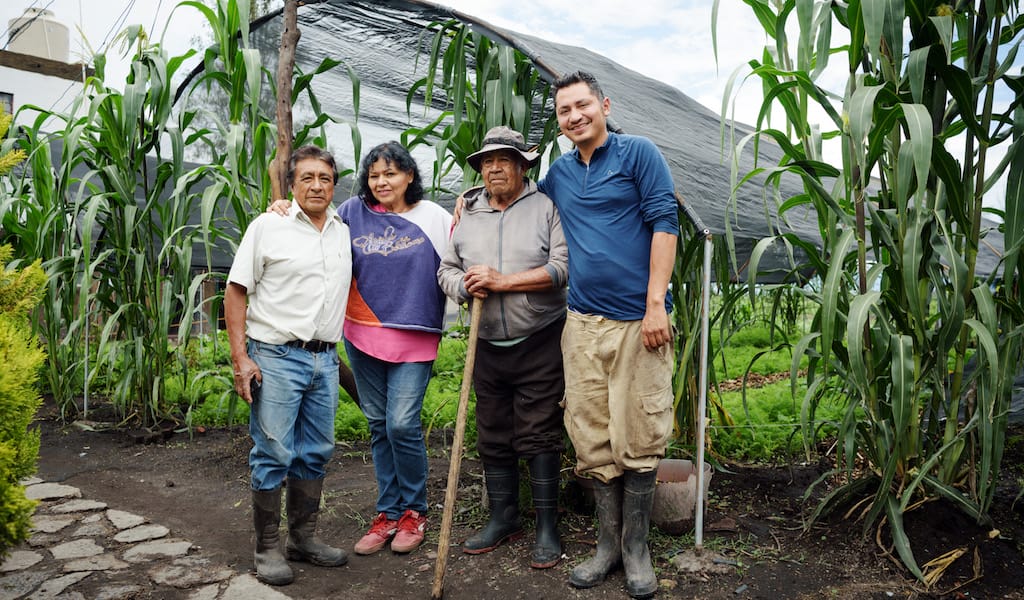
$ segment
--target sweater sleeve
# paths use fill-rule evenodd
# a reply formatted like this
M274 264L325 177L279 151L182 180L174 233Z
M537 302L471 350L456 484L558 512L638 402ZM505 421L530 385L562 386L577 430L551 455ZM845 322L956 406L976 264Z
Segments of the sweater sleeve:
M464 278L465 272L462 260L459 255L457 244L459 225L456 225L441 261L437 274L439 285L447 296L458 304L469 300L469 295L464 286Z

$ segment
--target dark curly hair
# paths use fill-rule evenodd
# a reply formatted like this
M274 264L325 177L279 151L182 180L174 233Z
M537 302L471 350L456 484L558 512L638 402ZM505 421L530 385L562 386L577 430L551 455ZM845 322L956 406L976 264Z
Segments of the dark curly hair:
M412 173L413 177L406 190L404 200L407 205L411 206L419 202L424 197L424 190L420 173L417 164L407 149L397 142L392 141L378 145L371 149L363 158L358 176L359 190L358 194L366 202L373 206L380 204L373 195L368 180L369 168L380 159L400 170L407 173Z
M294 182L294 174L297 163L306 159L314 159L322 161L329 166L334 176L334 183L337 184L339 177L335 159L331 153L321 148L311 145L307 145L294 150L291 155L289 162L287 174L287 184L290 188Z

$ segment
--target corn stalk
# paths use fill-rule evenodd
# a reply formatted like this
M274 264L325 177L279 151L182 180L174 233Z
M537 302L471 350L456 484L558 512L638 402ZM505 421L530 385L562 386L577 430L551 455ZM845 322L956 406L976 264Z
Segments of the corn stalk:
M797 343L793 371L802 354L810 360L805 408L826 401L846 402L847 410L839 434L836 471L847 480L815 509L811 521L862 495L871 497L863 514L865 531L885 517L899 558L912 574L924 580L902 525L902 514L921 497L942 497L984 522L999 478L1012 378L1022 367L1021 344L1024 327L1019 285L1021 237L1022 114L1020 77L1011 73L1024 28L1017 1L990 0L950 4L926 0L855 0L845 3L804 0L746 0L775 45L748 65L763 85L764 99L755 137L769 136L784 151L780 163L755 169L772 183L796 175L805 192L776 206L777 214L810 206L817 214L822 246L786 235L783 240L804 250L822 280L822 290L805 292L819 306L811 333ZM987 232L982 222L984 193L1002 175L1010 182L1002 215L1005 252L998 272L980 276L976 257ZM844 58L848 79L842 96L828 92L817 82L831 58ZM842 148L842 170L829 165L820 157L824 140L836 139ZM825 133L807 123L811 105L823 109L829 120ZM990 148L1007 147L1007 158L992 168ZM833 46L832 28L847 32L851 43ZM784 126L770 126L772 110L783 116ZM859 456L866 458L868 469L855 468Z
M462 171L463 189L480 182L480 175L467 164L466 157L480 148L486 131L498 125L505 125L522 133L527 142L537 145L542 153L547 149L551 161L559 155L558 145L553 143L558 133L548 86L527 56L509 46L493 41L456 20L429 24L425 33L432 33L425 76L414 83L407 94L407 111L412 111L412 100L421 92L431 120L425 127L411 127L402 133L400 142L410 148L426 143L435 149L433 176L434 194L443 190L442 180L457 167ZM539 174L539 165L529 172L533 178Z

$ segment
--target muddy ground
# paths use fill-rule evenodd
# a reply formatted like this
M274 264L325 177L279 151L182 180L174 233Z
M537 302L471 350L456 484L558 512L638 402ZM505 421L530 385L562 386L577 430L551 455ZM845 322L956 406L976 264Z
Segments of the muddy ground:
M654 530L651 540L661 584L659 598L832 598L855 599L922 598L1024 598L1024 499L1014 503L1024 471L1024 428L1009 432L1001 489L992 511L994 523L982 527L943 502L930 502L907 515L906 524L919 565L958 547L967 551L950 566L931 590L922 590L888 554L885 532L878 539L874 528L865 537L862 522L841 516L805 532L802 521L812 506L803 500L804 489L829 467L827 458L813 465L757 466L723 464L711 480L703 546L724 564L724 573L678 571L671 559L693 547L693 533L676 537ZM58 422L54 408L43 406L36 423L43 437L38 470L43 479L78 486L88 497L149 518L201 546L204 553L242 573L252 569L251 509L246 459L250 444L245 428L226 428L148 436L125 430L92 431ZM593 550L596 535L589 501L566 467L563 476L563 514L560 524L566 558L556 567L542 572L528 567L532 521L526 513L527 536L491 554L465 556L457 545L485 521L480 505L482 475L481 464L469 456L463 463L444 597L451 599L626 599L621 571L597 589L576 590L567 585L567 573ZM431 439L429 493L431 511L426 544L409 555L396 555L386 550L370 557L352 556L347 566L331 569L302 565L293 584L280 590L295 598L429 599L448 470L448 444L442 432ZM325 486L325 505L318 528L325 539L350 550L372 519L376 491L368 443L339 443Z

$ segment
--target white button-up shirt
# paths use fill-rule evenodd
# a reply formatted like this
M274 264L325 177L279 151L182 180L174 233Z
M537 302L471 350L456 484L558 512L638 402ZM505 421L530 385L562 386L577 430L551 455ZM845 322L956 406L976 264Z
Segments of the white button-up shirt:
M266 213L259 215L243 234L227 280L246 288L248 299L246 330L248 337L270 344L282 344L293 340L338 342L341 338L352 273L351 245L349 228L340 218L333 207L328 207L328 218L322 230L318 229L294 201L287 217Z

